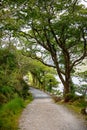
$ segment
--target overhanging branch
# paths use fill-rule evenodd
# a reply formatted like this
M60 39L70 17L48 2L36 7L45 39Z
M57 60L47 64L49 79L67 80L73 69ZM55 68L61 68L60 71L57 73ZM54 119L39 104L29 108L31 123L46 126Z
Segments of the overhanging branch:
M85 30L81 29L82 33L82 37L84 41L83 42L84 46L82 47L84 48L83 51L83 55L79 58L73 62L70 69L74 68L72 67L76 65L78 65L86 56L87 58L87 42L85 36L84 31Z

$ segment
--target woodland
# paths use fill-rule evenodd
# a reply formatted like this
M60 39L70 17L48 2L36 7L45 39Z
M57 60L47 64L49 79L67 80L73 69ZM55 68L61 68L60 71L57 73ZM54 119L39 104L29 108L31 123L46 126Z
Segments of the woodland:
M14 102L15 103L20 102L22 108L23 106L23 101L30 98L31 101L31 95L28 90L29 90L29 86L33 86L38 88L44 91L49 91L47 92L52 93L52 87L58 87L59 81L55 77L57 74L63 86L63 92L62 97L66 103L71 100L75 100L77 97L75 94L76 91L82 94L83 99L85 100L87 93L87 84L82 86L76 86L72 80L72 76L76 76L81 77L82 81L87 82L87 70L83 72L75 73L77 65L82 64L84 59L87 59L87 8L85 5L81 4L80 0L48 0L50 1L44 0L45 1L39 0L1 0L0 3L0 107L2 110L4 105ZM2 114L0 120L0 127L3 126L3 122L1 119L4 115ZM27 81L24 80L24 76L27 76ZM29 83L29 77L33 80ZM27 82L30 84L25 83ZM9 116L9 111L8 114Z

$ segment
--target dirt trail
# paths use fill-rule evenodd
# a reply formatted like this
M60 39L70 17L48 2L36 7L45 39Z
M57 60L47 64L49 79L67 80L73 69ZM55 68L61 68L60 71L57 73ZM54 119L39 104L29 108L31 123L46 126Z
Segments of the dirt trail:
M87 128L84 123L85 122L81 120L83 119L79 119L72 113L66 108L61 105L59 105L55 104L51 98L46 94L38 90L34 89L31 88L31 92L33 93L34 98L35 98L33 102L26 107L22 114L21 118L19 122L19 126L20 130L87 130Z

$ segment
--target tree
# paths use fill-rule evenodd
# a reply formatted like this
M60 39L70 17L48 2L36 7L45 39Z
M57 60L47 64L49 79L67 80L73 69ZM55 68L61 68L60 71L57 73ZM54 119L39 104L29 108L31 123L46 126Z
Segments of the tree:
M54 76L52 74L48 73L47 74L46 73L44 77L42 77L42 81L44 84L46 92L47 91L51 93L52 91L52 87L58 87L58 82Z
M54 63L54 67L55 67L59 76L64 87L64 93L65 101L67 101L69 100L67 95L72 92L73 87L72 86L71 76L74 66L75 66L81 62L86 56L87 58L87 42L86 38L87 32L87 18L86 16L87 12L86 8L81 5L79 5L78 0L60 1L62 0L55 1L49 0L51 1L41 1L39 0L35 1L33 0L32 2L30 1L25 4L26 10L23 6L19 12L20 16L22 17L24 18L25 22L26 27L30 28L28 33L25 33L24 31L23 35L30 41L29 44L30 46L30 43L33 44L32 50L36 48L33 47L37 47L38 48L38 45L42 46L44 49L43 54L44 52L44 57L46 53L47 54L51 57ZM40 52L41 47L40 49L36 49L36 50ZM25 14L26 12L26 16L23 17L24 16L21 14ZM44 62L43 59L39 59Z
M65 101L69 101L68 94L69 94L73 92L72 82L71 77L74 67L75 66L81 62L86 56L87 58L87 41L86 37L87 33L87 9L81 5L79 4L78 0L68 0L64 1L60 0L56 1L52 0L47 1L45 0L44 1L38 0L29 0L24 2L24 0L21 0L17 2L11 1L13 2L16 9L15 10L15 18L17 22L20 18L20 20L25 20L18 26L21 27L19 31L18 29L18 35L25 36L29 43L28 46L28 52L32 52L30 51L31 49L35 57L37 57L36 52L42 52L40 53L44 55L37 59L41 61L44 63L44 61L42 58L46 55L52 58L54 65L50 65L55 67L59 76L64 87L64 95ZM26 32L25 33L24 29L28 29L30 31ZM41 50L41 47L45 48ZM41 46L39 49L38 45Z
M40 62L34 59L34 60L31 58L28 57L26 58L28 63L27 66L27 70L32 76L33 83L32 81L31 84L32 85L35 87L40 88L38 89L43 89L44 91L49 89L49 87L50 85L52 89L52 87L57 87L55 86L59 84L58 83L55 77L54 78L54 74L56 74L56 72L53 68L49 68L49 67L44 65ZM51 79L51 83L50 81ZM30 83L30 80L29 81Z

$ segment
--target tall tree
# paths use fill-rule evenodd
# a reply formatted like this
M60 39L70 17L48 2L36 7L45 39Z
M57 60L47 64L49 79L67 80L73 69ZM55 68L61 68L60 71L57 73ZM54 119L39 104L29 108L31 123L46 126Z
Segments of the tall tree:
M43 56L45 56L45 54L50 55L54 63L54 65L53 65L56 69L60 79L64 87L64 93L65 101L68 101L68 94L72 92L72 84L71 75L73 70L75 66L81 62L87 55L87 9L81 5L79 4L78 0L51 0L48 1L44 0L45 1L39 0L29 0L24 2L24 0L20 0L20 2L14 2L15 7L17 11L16 12L15 14L16 20L20 20L18 19L24 20L25 24L26 25L22 25L19 34L26 37L27 38L29 42L29 46L28 51L30 51L30 49L35 50L37 46L37 52L43 51L40 53L42 54L43 52ZM38 44L39 45L45 49L38 48ZM41 56L39 59L44 62ZM29 48L31 44L32 48ZM30 31L25 31L28 30Z

